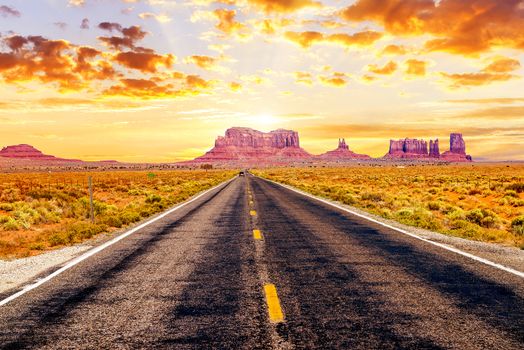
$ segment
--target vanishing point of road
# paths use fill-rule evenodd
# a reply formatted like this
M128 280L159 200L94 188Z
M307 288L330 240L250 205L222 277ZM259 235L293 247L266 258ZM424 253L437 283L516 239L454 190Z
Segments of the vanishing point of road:
M388 349L401 348L424 349L522 349L524 345L524 282L520 277L398 232L256 177L248 176L237 178L210 191L181 208L140 229L0 307L0 349L36 348L41 349L133 349L137 348L212 349Z

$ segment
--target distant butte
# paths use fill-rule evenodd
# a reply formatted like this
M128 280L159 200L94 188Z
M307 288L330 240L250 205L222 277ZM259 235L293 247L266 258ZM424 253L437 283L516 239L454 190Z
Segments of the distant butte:
M286 165L311 163L342 162L373 160L370 156L356 153L350 150L344 138L340 139L336 149L317 156L309 153L300 147L299 136L296 131L279 129L267 133L244 127L234 127L226 130L225 135L216 138L214 147L205 154L190 161L178 163L184 165L195 165L207 163L225 166L259 166ZM388 161L422 161L467 162L472 161L471 156L467 155L465 143L461 133L451 133L450 138L450 150L440 155L439 140L430 140L429 144L424 140L406 138L398 140L390 140L389 152L382 159Z
M319 157L320 159L337 161L340 160L362 160L371 159L371 157L367 155L362 154L358 154L350 150L344 138L339 140L338 148L320 155Z
M0 157L16 159L22 159L42 161L50 161L73 162L78 162L78 160L66 159L60 158L50 155L43 154L41 151L28 144L22 144L18 145L14 145L5 147L0 151Z

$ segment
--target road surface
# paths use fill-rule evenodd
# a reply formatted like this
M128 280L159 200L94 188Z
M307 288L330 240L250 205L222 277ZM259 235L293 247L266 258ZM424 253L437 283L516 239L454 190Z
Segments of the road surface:
M0 347L4 349L35 348L43 349L160 348L280 349L329 348L350 349L434 348L477 349L521 349L524 342L524 284L522 278L357 217L259 178L248 176L237 178L114 244L0 308Z

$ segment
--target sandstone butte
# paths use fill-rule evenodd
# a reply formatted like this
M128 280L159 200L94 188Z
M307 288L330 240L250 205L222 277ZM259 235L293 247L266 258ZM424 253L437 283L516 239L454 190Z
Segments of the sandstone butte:
M39 150L30 145L24 144L19 144L21 145L16 145L4 147L0 152L0 157L16 159L24 159L40 161L50 161L73 162L78 162L78 160L66 159L60 158L50 155L44 154Z
M275 161L291 159L306 159L314 157L299 146L299 134L294 131L280 129L266 133L249 128L235 127L227 130L224 137L220 136L216 139L214 147L204 155L195 159L193 162L217 162L240 161L248 160L251 161Z
M280 129L266 133L243 127L235 127L226 130L225 136L220 136L216 139L214 147L204 155L186 163L228 163L235 162L253 165L257 165L271 163L276 164L297 162L332 162L358 160L372 160L370 156L356 153L350 150L344 139L339 139L339 143L336 149L317 156L309 153L300 147L298 132ZM389 152L383 158L387 160L410 160L464 162L473 160L465 152L465 143L461 134L453 133L450 138L450 150L440 155L439 140L430 140L429 144L424 140L411 139L391 140Z
M191 161L178 163L184 165L190 165L207 163L218 164L247 165L251 166L262 165L284 165L292 163L330 162L372 160L370 156L356 153L350 150L344 139L339 139L338 148L317 156L309 153L300 147L299 136L296 131L280 129L266 133L249 128L241 127L234 127L226 130L225 136L220 136L216 139L214 147L204 155ZM460 162L472 162L471 156L466 154L466 145L461 133L451 133L450 138L450 150L440 154L439 140L430 140L428 150L428 143L424 140L410 139L390 140L389 152L382 158L388 160L410 160ZM59 158L51 155L47 155L30 145L23 144L4 147L0 152L0 157L7 159L22 159L30 161L59 162L84 162L77 160ZM114 161L107 161L107 163L117 163Z
M428 143L424 140L412 139L390 140L390 147L388 153L383 157L386 159L408 159L435 160L439 159L444 161L455 162L467 162L472 161L472 157L466 154L466 146L461 133L450 133L450 150L440 154L439 145L439 139L429 141L429 152L428 149Z
M319 158L325 160L331 160L335 161L340 160L361 160L372 159L369 155L362 154L358 154L350 150L348 145L346 143L344 138L339 140L338 148L320 155Z

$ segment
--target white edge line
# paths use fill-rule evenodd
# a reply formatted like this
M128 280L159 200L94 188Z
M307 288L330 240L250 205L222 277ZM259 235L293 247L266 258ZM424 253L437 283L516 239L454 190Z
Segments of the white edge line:
M128 231L99 246L95 247L71 261L56 271L32 284L25 287L16 293L0 301L0 306L3 306L23 295L47 282L83 261L138 231L151 224L163 218L181 208L195 201L210 192L234 180L236 176L231 179L223 182L203 192L189 200L182 203L173 208L168 210Z
M494 262L489 260L466 252L454 247L444 244L436 242L430 240L404 230L382 222L344 207L297 189L291 186L283 184L267 179L262 178L262 179L283 187L302 195L316 200L359 217L404 234L417 239L439 247L444 249L466 257L476 261L507 272L515 275L524 279L524 272L519 271Z

